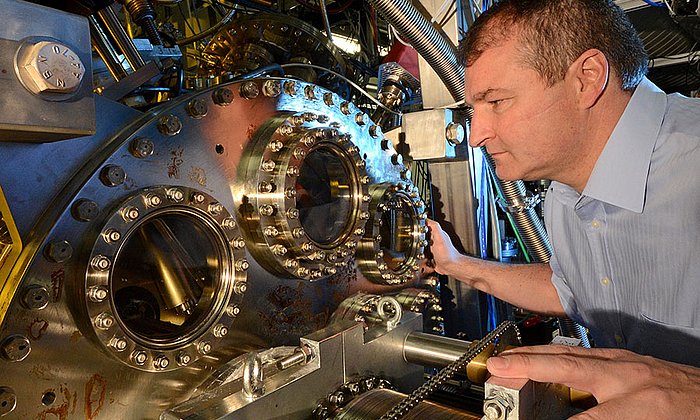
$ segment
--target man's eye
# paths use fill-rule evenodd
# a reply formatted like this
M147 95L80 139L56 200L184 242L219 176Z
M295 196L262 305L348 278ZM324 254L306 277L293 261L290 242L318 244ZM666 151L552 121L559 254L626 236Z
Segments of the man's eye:
M492 100L488 101L488 103L495 106L496 105L498 105L504 101L504 99L498 99L496 100Z

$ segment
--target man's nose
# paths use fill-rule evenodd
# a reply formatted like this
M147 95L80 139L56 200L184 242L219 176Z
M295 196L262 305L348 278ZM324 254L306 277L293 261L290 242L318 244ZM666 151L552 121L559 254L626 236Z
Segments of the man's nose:
M492 122L486 113L479 111L475 109L472 116L470 126L469 144L473 147L478 147L485 146L489 139L493 138L495 134L493 127Z

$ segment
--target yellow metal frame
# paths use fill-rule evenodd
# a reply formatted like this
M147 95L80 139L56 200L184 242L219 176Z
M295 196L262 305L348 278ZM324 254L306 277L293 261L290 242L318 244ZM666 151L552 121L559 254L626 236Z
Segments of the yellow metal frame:
M0 244L0 327L2 324L6 313L9 307L16 290L19 284L20 278L12 278L10 274L21 253L23 247L20 236L13 219L7 202L0 186L0 223L4 224L9 232L11 240L11 244Z

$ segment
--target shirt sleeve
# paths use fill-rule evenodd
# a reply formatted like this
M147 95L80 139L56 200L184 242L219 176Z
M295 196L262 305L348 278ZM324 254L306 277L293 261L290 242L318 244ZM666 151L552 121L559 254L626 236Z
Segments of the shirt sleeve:
M551 281L558 295L561 304L568 317L581 324L581 317L578 312L575 300L572 292L565 278L556 258L556 255L553 253L550 259L549 264L552 271Z

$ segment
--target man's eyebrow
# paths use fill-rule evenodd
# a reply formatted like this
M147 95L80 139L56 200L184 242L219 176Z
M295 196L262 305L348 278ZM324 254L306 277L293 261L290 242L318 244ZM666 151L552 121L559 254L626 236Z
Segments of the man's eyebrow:
M473 101L475 102L479 101L483 101L487 96L498 91L498 89L490 88L487 89L481 92L476 93L473 97Z

